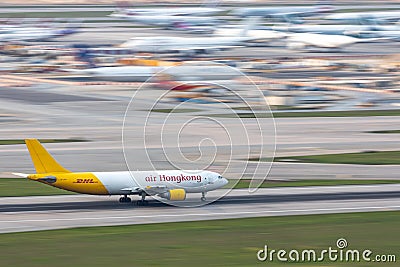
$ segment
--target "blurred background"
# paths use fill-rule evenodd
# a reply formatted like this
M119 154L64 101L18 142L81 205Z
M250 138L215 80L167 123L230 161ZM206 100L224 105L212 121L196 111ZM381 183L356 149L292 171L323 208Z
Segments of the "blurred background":
M118 170L127 169L122 151L121 137L125 111L131 98L137 91L133 113L128 114L129 142L135 160L134 169L148 169L153 163L158 168L175 168L170 160L179 156L162 157L158 133L168 115L170 129L177 129L192 117L213 117L231 126L240 126L243 119L246 123L248 137L233 144L236 150L228 149L229 140L221 140L221 129L207 121L186 129L182 143L176 153L183 153L189 164L200 164L196 167L229 172L229 178L251 177L260 163L265 168L255 176L263 180L269 171L271 159L276 151L277 160L269 177L277 180L306 179L362 179L397 179L392 164L380 170L373 166L345 165L336 166L340 161L316 164L292 157L330 154L376 152L396 149L398 145L399 116L400 9L397 1L307 1L300 4L295 1L201 1L196 2L150 1L99 1L84 3L77 1L48 1L30 3L19 1L2 2L0 9L0 103L1 139L43 138L89 141L57 145L53 152L61 161L77 170ZM7 178L11 171L26 171L32 168L24 146L11 146L1 151L6 159L0 163L0 172ZM203 144L203 152L217 154L218 158L204 166L195 161L202 153L198 143L206 136L219 141L215 144ZM267 130L268 141L257 138L257 122L253 119L258 117ZM144 135L142 118L146 118L152 113L151 129ZM178 133L171 130L163 133L175 137ZM164 142L165 147L178 147ZM233 165L227 170L228 159Z

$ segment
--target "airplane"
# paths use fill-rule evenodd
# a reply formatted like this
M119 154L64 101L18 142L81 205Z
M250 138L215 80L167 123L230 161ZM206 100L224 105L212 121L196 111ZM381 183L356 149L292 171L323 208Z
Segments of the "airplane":
M204 26L216 25L220 23L219 19L207 17L182 16L164 15L132 15L124 13L113 13L108 16L124 19L146 25L156 26L163 27L169 29L176 28L177 25Z
M183 66L166 67L146 66L125 66L103 67L94 67L85 69L65 70L80 75L86 75L100 80L120 82L144 82L156 75L169 76L169 79L180 81L190 81L213 80L229 80L237 77L238 73L232 69L227 68L223 66L191 66L185 65Z
M165 79L177 81L194 81L211 80L215 81L220 80L230 80L238 77L238 72L234 69L221 65L196 62L186 62L180 65L168 66L145 65L140 66L136 65L132 66L107 66L103 67L96 65L93 59L93 48L80 48L76 55L77 60L85 63L88 67L84 69L63 69L65 71L79 75L90 76L96 79L105 81L126 82L144 82L153 77L155 81L159 82L159 79Z
M27 41L38 41L49 40L55 38L64 36L76 33L77 29L75 27L73 28L58 29L46 28L33 30L22 30L24 29L13 30L6 32L0 34L0 42Z
M278 26L274 26L270 27L272 30L285 32L306 33L332 34L334 34L341 35L346 33L346 32L366 30L370 30L371 28L370 26L364 25L326 25L328 24L316 25L317 24L308 25L302 24L304 25L298 25Z
M357 12L341 13L331 14L324 17L324 19L329 20L348 22L356 23L360 24L373 25L379 24L383 22L400 21L400 11L375 11L373 12Z
M383 40L387 40L390 38L358 38L350 36L340 35L332 35L313 33L294 33L287 36L286 43L288 48L291 49L319 48L339 50L347 46L357 43L367 42L371 42Z
M298 19L301 17L312 16L320 13L324 13L333 11L334 9L331 5L318 3L316 6L301 6L279 7L257 7L237 8L231 11L230 14L241 18L252 17L275 18L279 19L283 21L288 21L294 23L298 23L302 22Z
M57 162L40 143L37 139L26 139L25 142L30 154L36 172L35 174L15 173L12 174L58 188L78 193L96 195L122 195L118 202L124 203L128 203L132 201L129 195L140 195L142 199L137 201L137 205L147 205L146 196L157 196L170 201L185 201L187 193L201 193L201 201L206 201L206 193L221 188L227 184L228 180L224 178L219 174L215 172L200 170L171 170L149 171L126 171L104 172L72 172L66 169Z
M192 56L197 54L210 53L216 51L225 50L249 45L249 42L257 41L259 37L253 37L248 35L248 30L253 26L250 24L244 26L240 33L234 36L215 36L215 35L207 37L187 37L165 36L157 36L135 37L121 44L120 47L128 48L136 51L137 52L160 53L175 53Z
M388 34L384 34L390 31L394 35L396 31L400 31L400 27L396 25L344 25L346 24L331 25L325 24L321 25L317 25L313 24L311 25L300 25L278 26L274 26L267 28L273 30L285 32L306 33L330 34L339 35L346 35L360 38L383 37L391 37L392 35Z

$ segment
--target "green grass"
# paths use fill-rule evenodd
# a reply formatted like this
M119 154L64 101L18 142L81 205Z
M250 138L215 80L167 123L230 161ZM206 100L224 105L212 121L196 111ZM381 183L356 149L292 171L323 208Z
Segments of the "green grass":
M394 254L399 258L400 241L400 233L398 226L400 219L400 212L375 212L373 213L358 213L280 217L270 217L189 222L123 226L83 228L22 233L2 234L0 240L1 255L0 266L108 266L253 266L257 265L272 266L398 266L398 263L356 263L334 262L300 263L258 262L255 254L266 245L271 249L299 250L312 249L319 251L330 248L336 249L336 239L345 238L348 242L348 249L371 250L374 254Z
M260 188L267 188L284 187L317 186L327 186L350 185L362 185L385 184L396 184L400 183L400 180L353 180L336 179L334 180L302 180L282 181L278 181L266 180L261 184ZM250 183L251 179L243 179L238 182L235 180L230 180L227 186L229 188L235 184L234 188L236 189L249 188Z
M369 131L368 133L384 134L400 134L400 130L381 130L377 131Z
M42 184L42 183L23 178L0 178L0 197L6 197L29 196L38 196L51 195L70 194L74 194L74 193L56 188L48 185Z
M356 110L354 111L304 111L282 112L274 112L272 117L278 118L301 117L356 117L379 116L400 116L400 110ZM237 118L235 117L243 118L270 118L272 114L266 113L241 113L239 112L235 114L212 114L209 116L215 117Z
M378 165L396 165L400 164L400 151L369 151L371 152L349 153L337 154L333 154L315 155L303 156L281 157L275 158L275 161L286 162L293 162L316 163L346 164ZM255 161L263 161L263 159L249 159Z
M40 139L38 140L42 143L56 143L73 142L88 142L88 140L80 139ZM10 145L21 144L25 144L25 141L22 139L3 139L5 140L0 140L0 145Z

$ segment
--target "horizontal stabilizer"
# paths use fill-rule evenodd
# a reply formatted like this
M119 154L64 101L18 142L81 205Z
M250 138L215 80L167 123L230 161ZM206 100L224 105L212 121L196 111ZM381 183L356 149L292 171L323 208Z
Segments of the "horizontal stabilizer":
M27 178L29 174L23 173L12 173L13 175L25 178Z

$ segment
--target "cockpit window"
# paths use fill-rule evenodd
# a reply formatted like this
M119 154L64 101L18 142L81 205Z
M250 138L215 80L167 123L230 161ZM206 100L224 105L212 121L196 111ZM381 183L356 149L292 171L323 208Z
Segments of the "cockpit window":
M222 176L218 176L218 179L222 179Z

